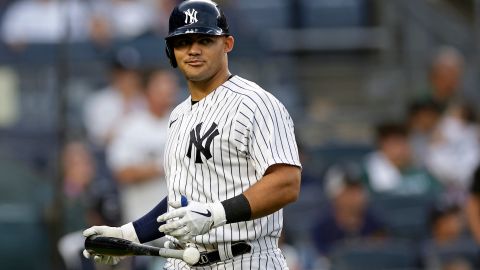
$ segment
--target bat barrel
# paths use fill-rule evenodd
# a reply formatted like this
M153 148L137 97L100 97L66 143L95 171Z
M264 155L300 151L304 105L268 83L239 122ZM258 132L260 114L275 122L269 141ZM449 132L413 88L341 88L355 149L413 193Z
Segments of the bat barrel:
M116 238L112 237L96 236L91 236L86 238L85 243L85 249L91 253L106 255L115 256L124 256L135 255L134 251L131 247L132 242L124 239Z

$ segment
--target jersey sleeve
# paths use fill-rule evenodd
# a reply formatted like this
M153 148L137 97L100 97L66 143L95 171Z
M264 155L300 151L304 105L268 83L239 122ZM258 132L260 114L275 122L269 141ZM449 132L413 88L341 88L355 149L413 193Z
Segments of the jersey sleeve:
M255 169L263 175L268 168L275 164L287 164L301 167L294 131L294 124L286 108L276 98L267 95L264 99L257 101L255 105L250 123L251 125L248 140L248 151L253 162Z

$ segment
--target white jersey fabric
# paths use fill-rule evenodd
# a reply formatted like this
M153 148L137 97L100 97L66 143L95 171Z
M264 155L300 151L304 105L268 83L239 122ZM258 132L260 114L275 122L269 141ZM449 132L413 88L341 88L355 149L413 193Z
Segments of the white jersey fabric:
M276 164L288 164L301 167L295 138L293 121L284 106L272 95L254 83L238 76L233 76L203 99L193 105L190 98L181 103L171 114L169 125L165 157L165 169L170 200L179 200L181 195L185 195L188 199L204 203L224 200L239 195L260 180L270 166ZM248 268L253 265L266 266L272 263L272 268L281 269L287 268L277 244L283 225L283 212L280 210L272 214L255 220L229 224L213 229L209 233L196 237L192 240L200 250L216 249L223 243L245 240L253 245L253 252L249 255L239 256L228 262L237 269ZM169 259L166 269L177 269L187 267L179 260ZM209 267L224 266L224 262Z

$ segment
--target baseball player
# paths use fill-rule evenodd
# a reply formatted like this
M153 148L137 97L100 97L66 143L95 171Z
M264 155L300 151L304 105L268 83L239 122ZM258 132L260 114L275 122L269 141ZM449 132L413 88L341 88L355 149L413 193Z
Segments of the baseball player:
M170 115L164 165L168 188L168 212L166 199L146 215L138 220L119 227L96 226L84 231L85 236L96 234L119 237L143 243L166 234L174 242L196 246L202 253L199 262L192 266L178 259L168 259L164 269L220 269L288 269L284 258L277 244L282 230L283 217L282 208L287 204L296 200L299 194L301 169L293 127L293 122L284 106L274 97L256 84L229 72L227 55L234 47L234 38L230 34L226 18L221 10L214 2L203 0L188 0L179 4L171 14L169 22L169 33L166 39L166 53L173 67L178 67L186 79L190 97L179 105ZM95 260L110 263L116 263L120 258L84 253L87 257L95 255ZM181 203L182 198L188 199L187 205Z

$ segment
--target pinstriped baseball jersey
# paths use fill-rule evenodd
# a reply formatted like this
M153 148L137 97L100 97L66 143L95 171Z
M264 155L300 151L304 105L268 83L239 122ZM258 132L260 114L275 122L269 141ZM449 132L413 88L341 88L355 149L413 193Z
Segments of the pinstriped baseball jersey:
M192 200L205 203L224 200L241 194L261 178L269 166L280 163L300 166L292 119L283 105L274 97L256 84L238 76L233 76L203 99L193 105L189 98L176 107L170 116L165 158L165 171L170 199L178 200L182 194ZM280 210L265 217L249 221L229 224L215 228L208 233L194 238L193 242L199 245L242 240L253 240L265 237L279 238L283 222L283 214ZM276 248L276 241L265 242L265 248Z

